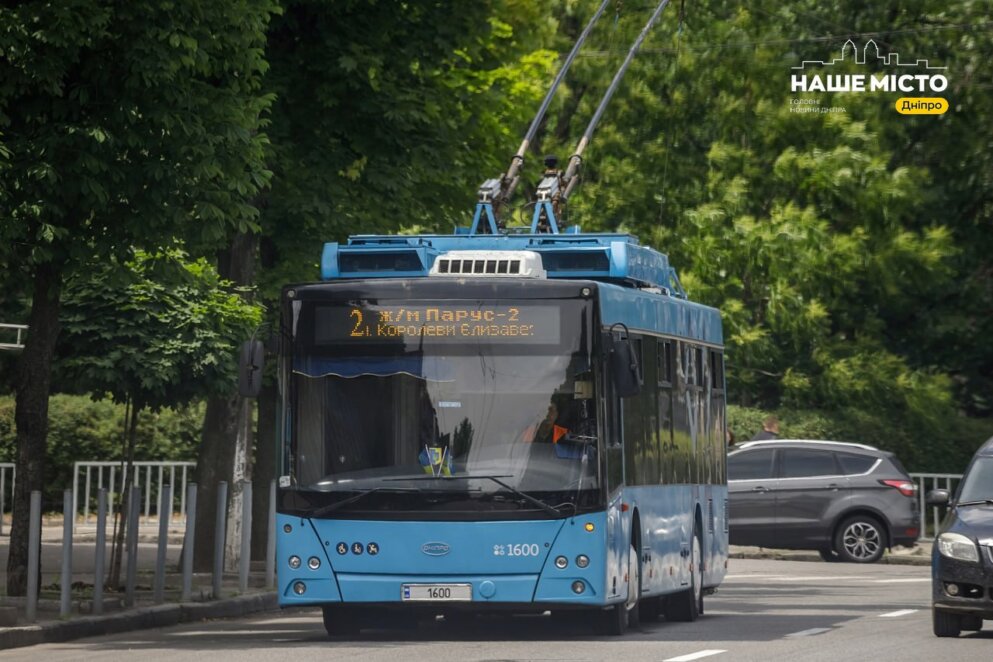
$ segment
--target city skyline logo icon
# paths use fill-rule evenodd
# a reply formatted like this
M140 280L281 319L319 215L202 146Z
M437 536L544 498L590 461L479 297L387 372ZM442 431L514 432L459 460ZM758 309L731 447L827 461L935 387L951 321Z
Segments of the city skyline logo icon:
M872 63L879 63L887 67L905 67L922 68L926 70L932 70L947 71L947 67L932 66L928 59L918 59L914 62L901 62L899 52L893 51L885 55L880 54L878 44L872 39L868 40L860 51L852 39L848 39L841 48L841 57L835 58L830 61L804 60L800 65L791 68L795 70L805 70L808 64L822 67L831 66L848 61L853 61L857 64L864 65Z
M840 56L827 61L813 60L804 60L798 65L791 67L791 92L840 92L859 93L866 92L933 93L943 92L948 87L948 80L944 73L948 67L932 65L928 59L916 59L910 62L902 62L899 52L893 51L883 54L875 40L869 39L861 49L851 38L841 46ZM871 71L864 73L832 73L833 68L840 64L853 64L859 67L871 67Z

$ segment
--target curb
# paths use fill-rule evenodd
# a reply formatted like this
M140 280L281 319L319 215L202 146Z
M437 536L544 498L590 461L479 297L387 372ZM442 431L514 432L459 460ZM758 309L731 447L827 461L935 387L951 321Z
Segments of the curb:
M792 552L782 550L762 549L751 550L738 548L731 550L728 555L730 559L758 559L825 563L818 553ZM890 554L886 554L876 563L878 564L931 566L931 555Z
M195 622L208 619L236 617L258 612L278 610L278 600L275 592L270 592L227 599L205 603L185 603L142 607L121 613L103 616L86 616L64 621L0 629L0 650L41 644L62 642L86 637L99 636L136 630L166 627L188 622Z

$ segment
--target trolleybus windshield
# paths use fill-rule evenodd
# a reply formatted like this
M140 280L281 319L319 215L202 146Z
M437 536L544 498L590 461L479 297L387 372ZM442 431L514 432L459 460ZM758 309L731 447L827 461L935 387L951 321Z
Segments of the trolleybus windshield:
M301 301L293 321L291 459L297 486L307 493L314 513L338 516L420 512L533 517L565 516L599 503L596 410L593 389L590 306L583 300L551 300L433 303L365 301Z

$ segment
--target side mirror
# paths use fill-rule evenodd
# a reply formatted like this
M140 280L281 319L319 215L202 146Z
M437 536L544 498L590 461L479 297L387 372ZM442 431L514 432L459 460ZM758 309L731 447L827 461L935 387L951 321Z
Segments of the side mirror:
M257 397L261 391L265 349L262 340L248 340L242 344L239 360L238 381L238 391L242 397L251 398Z
M641 370L629 337L616 338L612 332L606 335L609 339L609 351L608 364L611 377L617 394L621 397L630 397L636 395L640 392L642 381Z
M930 506L947 506L950 499L949 491L944 489L934 489L927 492L925 496L925 503Z

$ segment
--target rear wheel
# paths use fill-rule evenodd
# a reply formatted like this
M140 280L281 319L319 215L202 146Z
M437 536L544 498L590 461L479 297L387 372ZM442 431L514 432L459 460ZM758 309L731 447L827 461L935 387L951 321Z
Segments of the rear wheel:
M679 622L694 622L703 611L702 568L702 547L698 533L694 532L691 551L691 584L688 589L670 597L667 603L665 613L667 620Z
M886 544L886 534L884 528L879 521L872 517L864 515L857 515L848 518L841 523L836 532L834 543L834 547L841 561L859 563L870 563L878 561L882 557Z
M933 633L938 637L958 637L962 629L962 617L958 614L942 611L936 608L932 607Z

